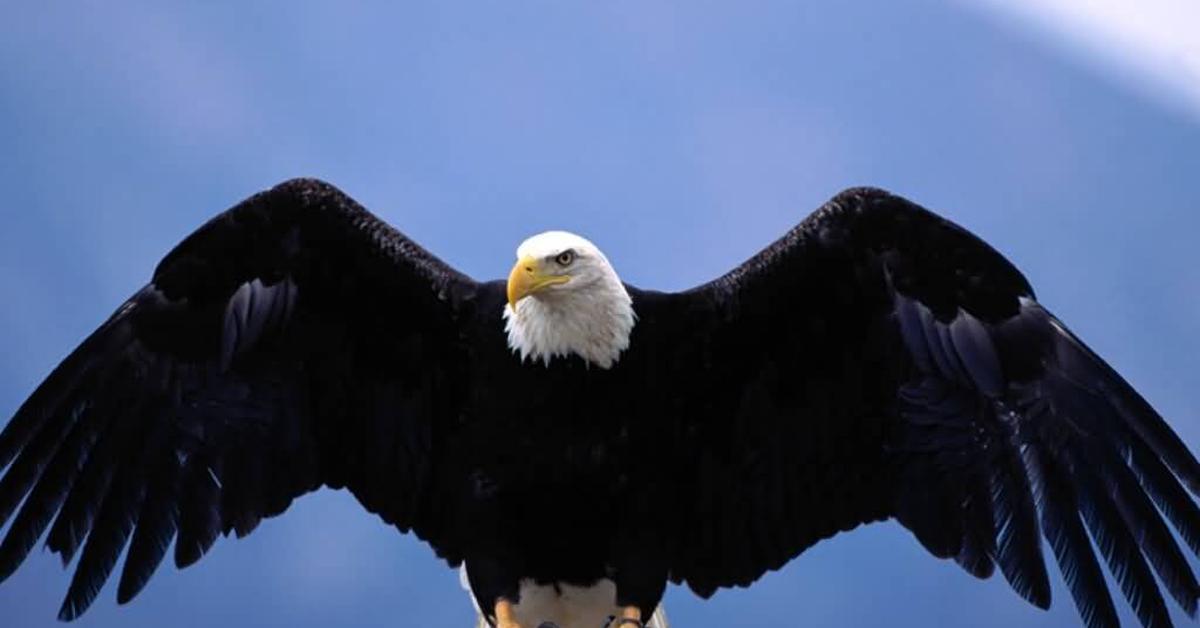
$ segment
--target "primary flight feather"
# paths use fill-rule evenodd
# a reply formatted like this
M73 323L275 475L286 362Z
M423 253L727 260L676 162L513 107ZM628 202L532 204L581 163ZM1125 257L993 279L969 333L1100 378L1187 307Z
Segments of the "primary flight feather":
M1200 587L1167 522L1194 553L1200 552L1200 464L1153 408L1037 301L1023 275L983 241L925 209L883 191L857 188L841 193L757 256L712 282L678 293L650 292L624 284L598 247L573 233L547 232L524 241L506 281L477 282L447 266L326 183L295 179L250 198L196 230L161 261L151 280L61 363L22 405L0 435L0 526L14 518L0 547L0 580L12 574L49 527L46 544L67 561L82 551L59 616L71 620L87 609L128 545L117 593L120 603L137 596L174 541L174 562L183 567L201 558L219 534L244 534L320 485L348 488L370 512L425 541L450 565L461 565L485 620L501 627L650 626L668 580L702 594L751 583L821 540L866 522L895 518L931 553L984 578L998 570L1020 595L1041 608L1051 604L1043 537L1088 627L1119 625L1099 561L1102 557L1143 626L1170 625L1163 592L1194 617Z

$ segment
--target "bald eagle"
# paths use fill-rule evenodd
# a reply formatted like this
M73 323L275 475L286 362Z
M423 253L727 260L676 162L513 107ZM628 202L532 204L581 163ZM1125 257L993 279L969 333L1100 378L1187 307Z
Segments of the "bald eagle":
M1051 601L1041 538L1045 537L1087 626L1119 624L1092 542L1145 627L1171 623L1158 585L1194 616L1200 587L1166 520L1195 553L1200 547L1200 470L1196 458L1144 399L1037 301L1022 273L976 236L912 203L877 189L852 189L838 195L759 254L720 278L681 293L662 293L624 285L603 253L587 239L564 232L546 232L522 242L507 280L478 282L447 266L327 183L296 179L249 198L196 230L164 258L149 281L53 370L0 433L0 526L16 514L0 547L0 580L11 575L48 527L47 546L68 560L83 550L58 616L71 621L87 609L128 544L116 598L123 604L138 594L173 544L180 568L199 560L220 533L243 535L320 486L349 489L369 512L423 540L448 564L461 567L485 622L502 627L649 627L668 580L708 597L721 587L747 586L822 540L865 523L895 518L931 553L983 578L998 570L1021 597L1044 609Z

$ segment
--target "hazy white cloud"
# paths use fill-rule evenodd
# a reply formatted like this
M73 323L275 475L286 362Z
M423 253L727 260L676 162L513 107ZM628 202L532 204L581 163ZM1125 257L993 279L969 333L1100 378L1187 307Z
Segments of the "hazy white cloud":
M959 0L966 5L984 9L992 13L1035 28L1053 41L1081 54L1083 58L1128 83L1167 103L1184 108L1193 116L1200 117L1200 38L1196 34L1200 19L1200 3L1195 0L1142 0L1138 2L1123 0Z

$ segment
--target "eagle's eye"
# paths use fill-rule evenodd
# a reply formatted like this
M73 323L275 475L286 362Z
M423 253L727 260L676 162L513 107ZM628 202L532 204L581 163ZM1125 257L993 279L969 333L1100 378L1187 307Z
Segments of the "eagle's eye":
M575 251L569 249L562 252L555 257L556 263L564 267L570 265L575 258Z

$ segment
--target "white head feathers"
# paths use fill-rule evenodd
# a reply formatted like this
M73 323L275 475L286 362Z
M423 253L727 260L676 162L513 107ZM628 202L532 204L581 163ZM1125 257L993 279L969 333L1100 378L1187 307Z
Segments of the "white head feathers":
M536 235L524 241L517 249L518 262L510 275L508 289L509 301L504 310L509 347L523 359L532 358L548 365L552 358L577 354L589 363L604 368L610 368L628 346L635 318L630 297L606 257L588 240L568 232L551 231Z

